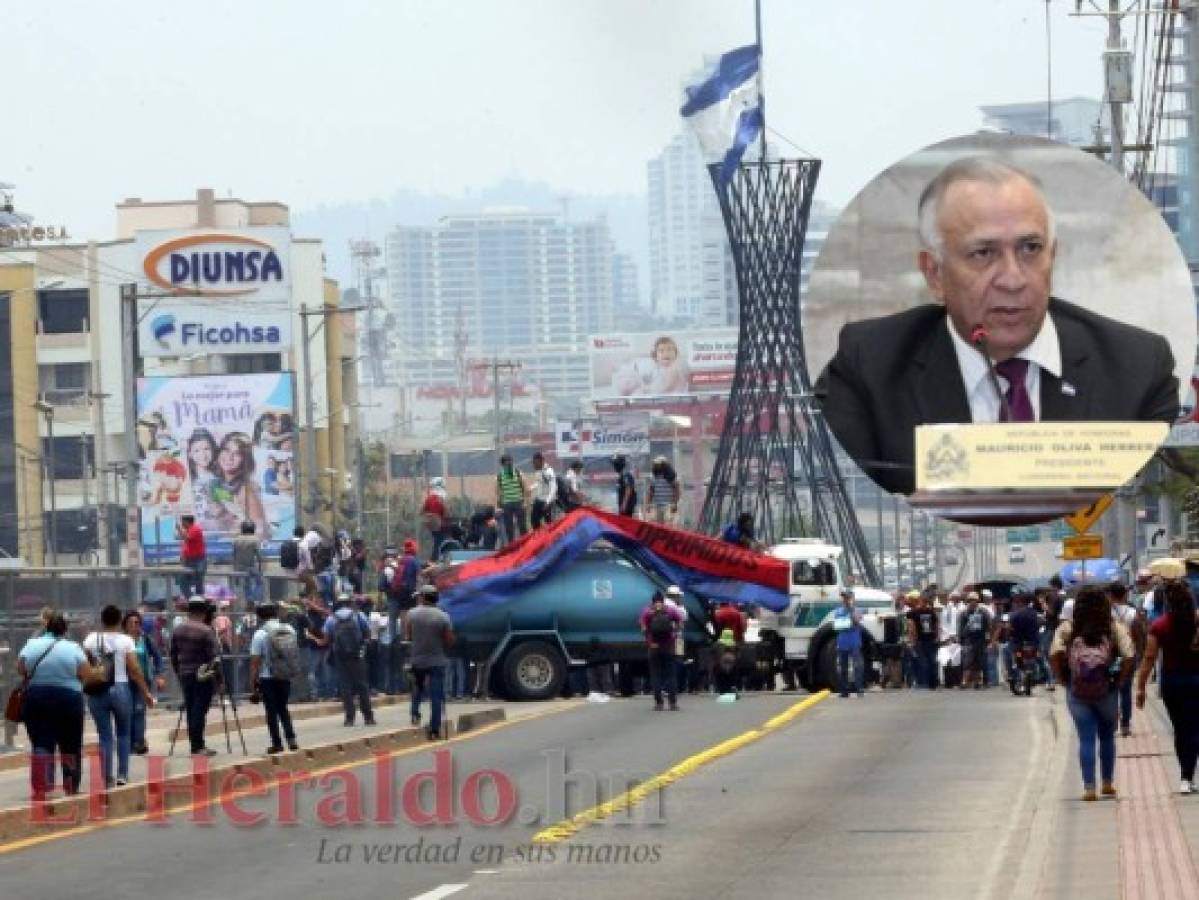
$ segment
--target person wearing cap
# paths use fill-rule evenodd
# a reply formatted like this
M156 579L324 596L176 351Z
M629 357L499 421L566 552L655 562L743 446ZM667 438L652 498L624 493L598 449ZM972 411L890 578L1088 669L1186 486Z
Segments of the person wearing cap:
M683 618L677 607L667 606L665 594L656 590L639 618L639 625L647 643L650 680L655 702L654 709L659 711L663 709L663 693L667 695L671 710L678 710L677 665L675 649L676 641L682 634Z
M208 666L217 658L219 646L216 634L210 625L205 624L210 608L208 601L201 597L193 596L187 602L187 620L176 627L172 633L169 654L172 668L182 688L187 730L192 754L212 756L216 751L206 747L204 735L207 713L212 701L215 683L211 678L200 680L197 675L202 666Z
M298 745L288 706L290 694L291 682L289 678L277 676L272 667L272 661L282 654L284 646L295 642L298 661L298 636L292 626L280 621L278 607L273 603L262 603L255 610L259 625L251 639L249 676L252 689L251 702L258 698L262 699L271 743L266 752L270 754L282 753L284 738L290 750L298 750Z
M721 631L717 641L713 680L717 695L737 694L739 690L737 670L737 656L738 642L732 629L726 628Z
M431 480L429 490L423 502L420 512L421 522L430 535L432 549L430 555L430 559L435 562L439 559L440 547L446 536L447 510L444 498L445 494L443 478L436 477Z
M854 606L854 591L848 587L841 589L841 606L834 611L832 625L836 638L838 685L841 698L849 698L849 668L852 663L856 695L859 699L863 697L865 676L862 649L861 616Z
M405 625L405 638L411 645L411 668L412 686L410 712L411 723L415 726L421 724L421 706L426 693L430 701L430 718L426 733L429 740L434 740L441 736L443 708L445 701L445 674L450 660L447 652L455 645L455 635L450 617L437 607L438 593L434 585L424 585L418 592L419 605L409 613Z
M907 597L913 607L907 615L909 638L915 654L917 675L922 687L935 691L939 685L939 677L937 659L937 652L940 641L940 623L937 613L928 600L917 591L910 591Z
M522 474L514 467L512 455L506 453L501 456L496 482L497 506L501 512L501 520L504 532L504 544L511 543L519 536L525 535L528 530L525 505L526 488Z
M658 456L652 461L651 478L648 495L648 504L652 512L653 520L659 524L670 524L676 520L681 494L681 484L674 469L665 456Z
M532 483L530 489L532 497L530 516L530 526L534 530L551 523L554 506L558 496L557 481L554 471L546 462L542 451L535 451L532 457Z

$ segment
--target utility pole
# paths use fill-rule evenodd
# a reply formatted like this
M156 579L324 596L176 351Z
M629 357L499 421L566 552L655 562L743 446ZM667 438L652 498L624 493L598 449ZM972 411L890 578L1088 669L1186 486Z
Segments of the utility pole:
M57 563L57 552L58 538L57 523L56 484L55 448L53 425L54 413L54 407L42 400L38 400L33 404L34 408L44 416L47 428L47 447L44 460L46 476L49 482L50 516L49 542L48 547L51 567L55 567Z
M1111 164L1120 174L1124 174L1123 160L1124 150L1124 104L1132 102L1132 52L1123 49L1121 38L1121 17L1120 0L1108 0L1108 42L1104 53L1105 99L1110 105L1111 141Z
M500 375L501 369L510 376L522 368L522 363L509 360L501 360L497 357L493 357L489 363L478 363L471 366L472 370L490 369L493 389L494 447L496 454L495 464L498 469L502 446L502 433L500 421Z
M82 509L85 531L87 528L87 513L90 507L89 486L89 466L87 440L87 434L80 434L79 438L80 444L80 473L82 492Z
M467 429L467 393L469 381L467 371L466 354L469 338L465 328L464 312L460 301L457 310L457 316L455 336L455 355L459 386L460 412L459 430L464 433Z
M90 391L88 397L93 407L94 415L95 450L93 454L94 470L97 474L97 502L98 506L96 538L100 553L99 557L102 564L109 565L114 562L110 557L111 541L110 537L111 529L107 482L104 474L106 467L107 441L104 402L110 395L102 392ZM98 365L93 363L93 372L98 372Z
M121 284L122 350L124 369L124 413L126 433L126 524L127 566L138 569L142 563L140 543L140 516L137 493L139 470L136 399L139 364L137 346L137 307L138 291L136 283Z

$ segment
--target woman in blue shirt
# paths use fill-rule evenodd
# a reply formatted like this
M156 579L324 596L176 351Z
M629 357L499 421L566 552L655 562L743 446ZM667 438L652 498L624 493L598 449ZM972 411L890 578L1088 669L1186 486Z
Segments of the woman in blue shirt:
M60 613L55 612L48 616L45 632L30 639L20 653L16 666L22 677L30 677L23 709L23 718L30 743L32 797L35 802L45 800L47 792L53 789L54 756L57 749L61 763L64 791L68 794L76 794L80 789L81 759L84 719L83 680L92 669L80 645L65 639L68 624Z

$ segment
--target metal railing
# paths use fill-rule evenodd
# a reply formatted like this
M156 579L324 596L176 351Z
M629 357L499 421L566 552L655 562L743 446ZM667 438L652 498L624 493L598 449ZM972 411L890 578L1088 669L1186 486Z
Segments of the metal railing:
M28 568L0 570L0 698L6 699L19 682L15 661L27 641L42 630L41 613L46 606L62 612L68 623L68 639L80 642L99 627L101 609L111 604L125 611L142 609L144 620L151 624L146 637L154 642L164 661L160 674L166 678L166 688L157 692L160 703L173 706L181 702L182 692L169 664L169 634L186 618L186 612L176 608L177 579L189 571L180 567L135 568L90 566L77 568ZM247 597L248 576L226 568L210 567L205 575L205 595L217 599L217 618L214 624L222 640L223 670L228 693L237 701L249 694L249 646L257 621ZM264 573L264 596L277 601L299 598L295 576L277 569ZM0 741L0 748L13 745L14 729L9 727Z

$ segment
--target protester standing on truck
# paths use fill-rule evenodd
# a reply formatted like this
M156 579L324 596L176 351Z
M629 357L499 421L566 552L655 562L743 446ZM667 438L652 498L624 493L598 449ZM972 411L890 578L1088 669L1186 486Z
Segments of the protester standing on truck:
M532 484L530 488L532 497L530 520L531 528L535 530L551 523L553 509L558 495L556 478L553 469L546 464L543 453L536 451L532 457Z
M617 494L617 510L618 514L629 517L635 517L638 503L635 479L628 470L626 457L620 453L612 457L612 466L618 477Z
M506 453L501 456L500 467L497 477L497 505L501 511L505 545L517 539L518 534L522 536L528 532L525 504L526 490L522 474L514 467L512 456Z
M663 709L663 693L667 696L671 710L678 710L677 696L678 692L675 642L682 630L683 617L678 611L667 606L664 595L659 591L655 591L648 606L644 609L640 617L640 627L647 643L650 680L655 702L654 708L657 712Z
M448 514L444 498L445 496L444 480L438 476L431 480L429 490L423 502L420 514L422 524L429 533L432 546L430 560L435 562L439 559L440 547L447 535L446 523Z
M648 505L652 511L653 521L659 524L674 524L678 513L678 508L681 497L681 484L673 467L664 456L658 456L653 460L648 497Z

